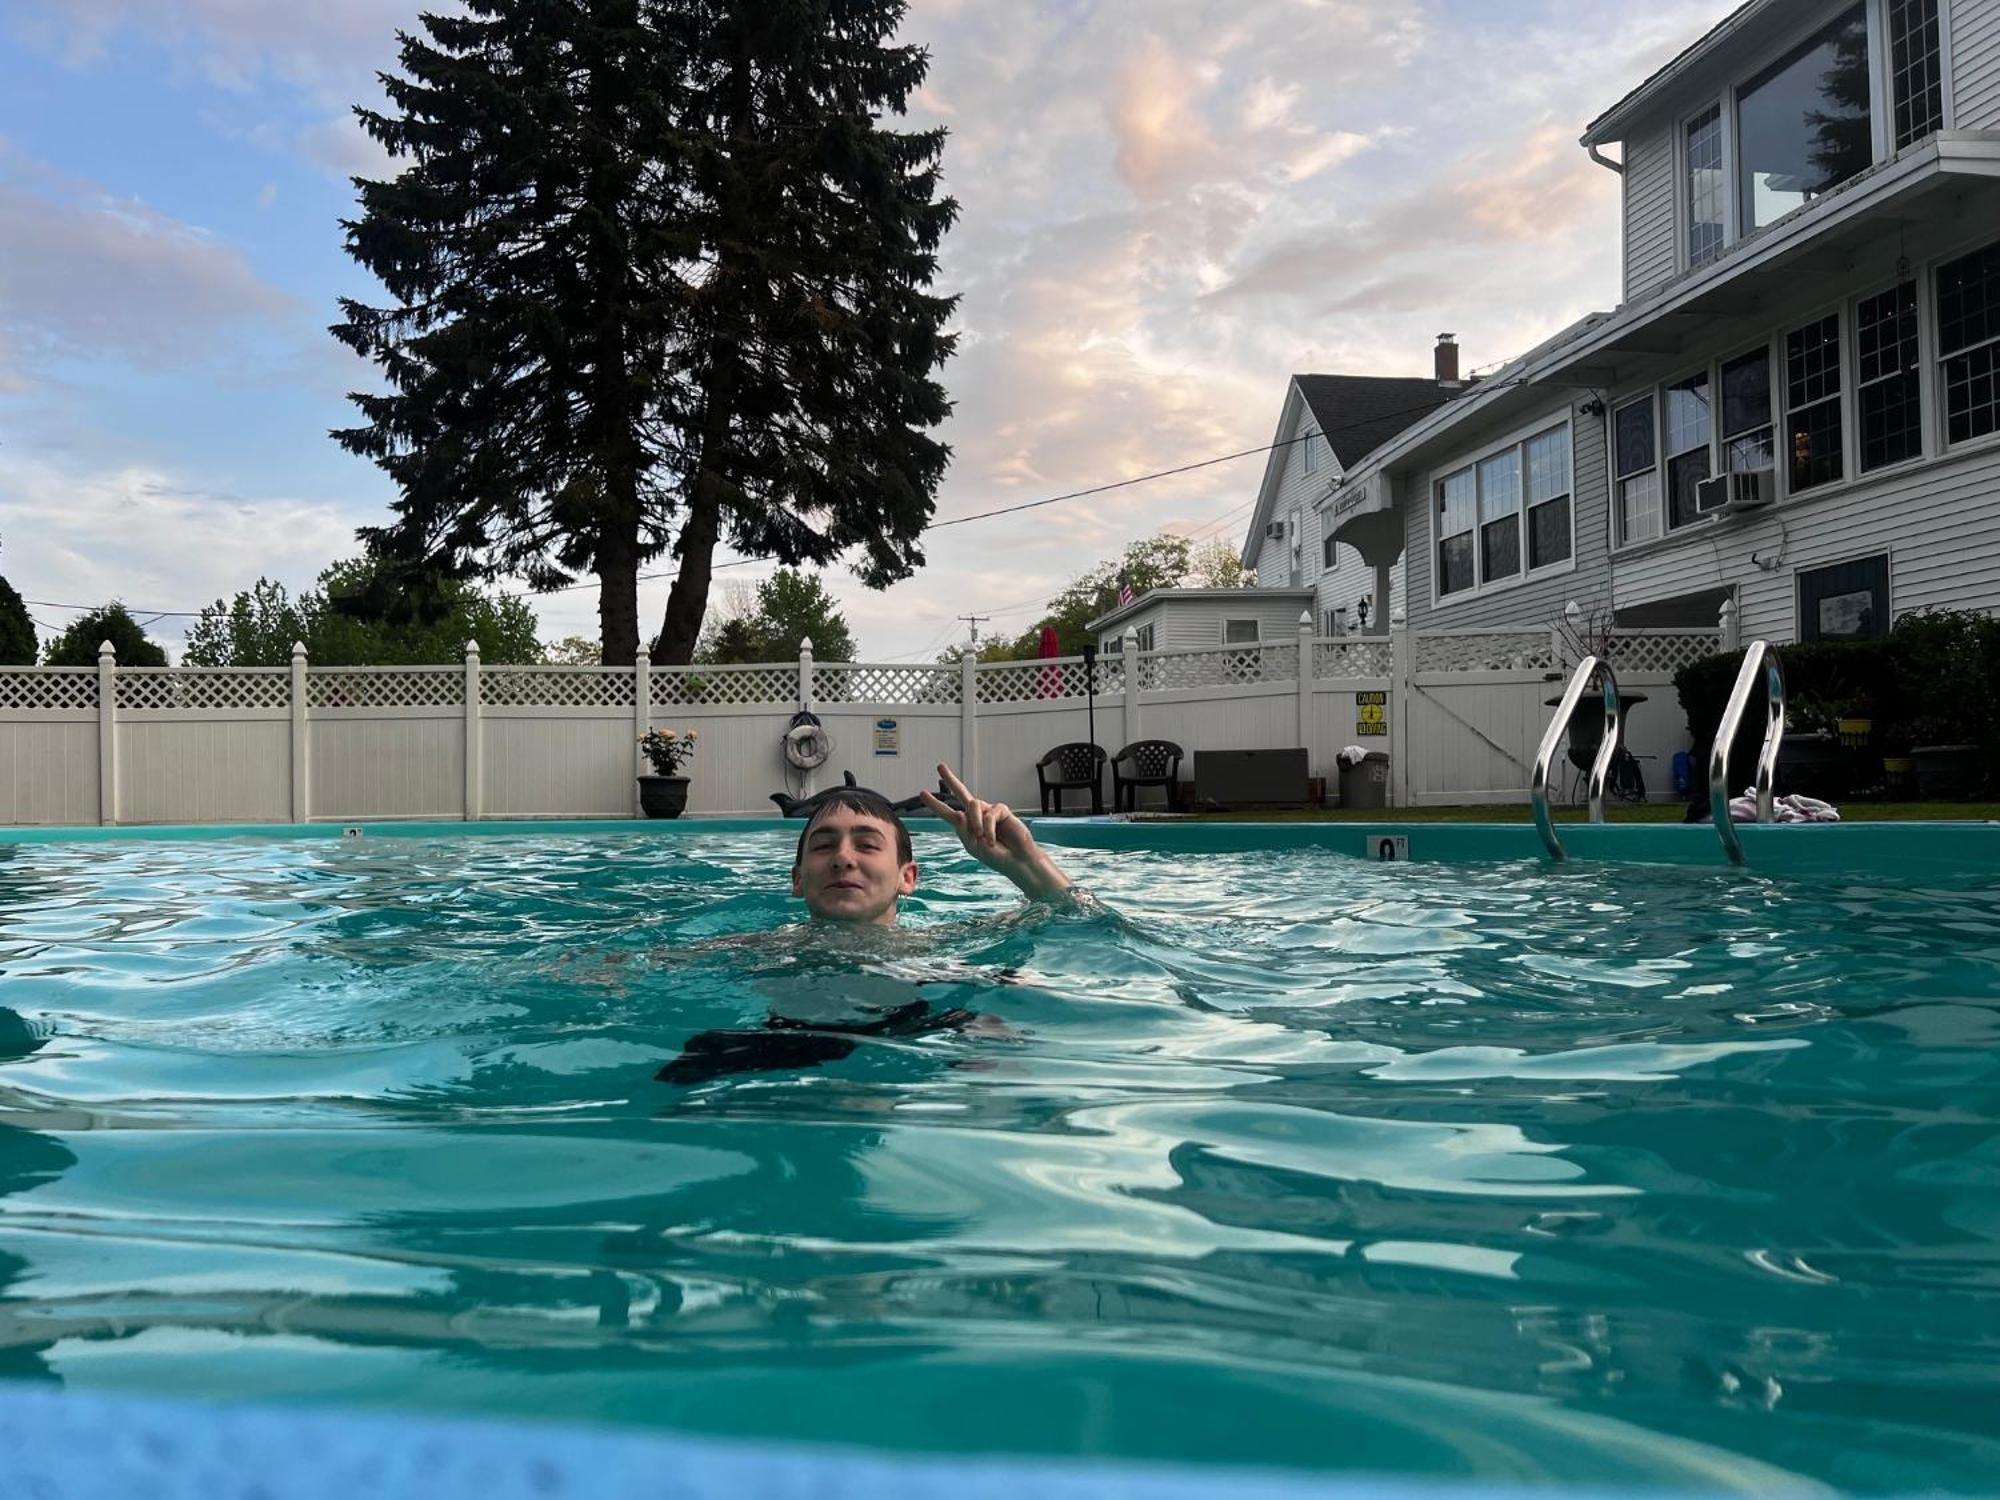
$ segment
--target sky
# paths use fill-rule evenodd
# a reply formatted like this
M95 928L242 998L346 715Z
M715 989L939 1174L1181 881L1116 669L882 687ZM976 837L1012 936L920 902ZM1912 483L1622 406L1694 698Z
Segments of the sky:
M1456 332L1468 370L1495 365L1618 295L1618 182L1575 143L1585 123L1731 10L1735 0L1658 0L1638 10L1557 0L912 0L902 34L932 54L909 121L949 127L943 173L962 215L945 244L938 290L959 295L960 352L940 372L956 408L942 435L955 452L934 519L947 520L1165 470L1270 443L1292 372L1427 376L1437 333ZM355 419L345 393L373 384L372 371L327 334L341 296L378 299L381 291L344 252L339 221L355 209L351 179L395 170L354 121L422 7L406 0L0 0L0 566L48 633L113 597L142 612L193 611L269 575L298 592L387 515L394 487L327 436ZM878 593L837 567L825 575L868 661L925 659L966 637L962 614L989 616L982 633L1018 634L1066 583L1134 540L1165 530L1242 545L1264 460L1255 458L935 533L916 576ZM596 633L595 587L533 598L545 640ZM657 631L671 579L641 583L641 628ZM718 589L741 591L772 568L756 560L717 574ZM192 619L164 613L148 629L174 649Z

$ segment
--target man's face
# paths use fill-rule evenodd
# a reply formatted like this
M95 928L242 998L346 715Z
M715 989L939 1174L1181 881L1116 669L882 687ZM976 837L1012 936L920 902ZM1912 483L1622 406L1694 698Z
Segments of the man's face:
M804 850L792 874L792 895L803 898L813 917L890 926L896 921L898 899L914 890L919 873L915 862L898 862L896 831L884 822L848 808L834 807L816 820L807 835Z

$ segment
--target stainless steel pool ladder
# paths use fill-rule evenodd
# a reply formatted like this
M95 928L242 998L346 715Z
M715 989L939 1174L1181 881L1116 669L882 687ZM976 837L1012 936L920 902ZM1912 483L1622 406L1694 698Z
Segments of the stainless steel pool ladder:
M1594 823L1604 822L1604 794L1610 768L1620 746L1622 718L1616 676L1608 662L1589 655L1576 668L1538 750L1531 781L1531 798L1535 821L1549 855L1556 863L1566 860L1566 852L1556 832L1549 808L1549 778L1554 759L1593 675L1600 676L1604 709L1604 732L1589 778L1589 818Z
M1768 703L1765 735L1757 763L1755 793L1757 822L1767 824L1773 822L1773 788L1775 767L1786 726L1785 683L1779 657L1765 640L1750 643L1718 728L1709 763L1709 789L1711 813L1728 858L1737 865L1744 863L1743 849L1729 813L1728 758L1760 672L1766 677Z

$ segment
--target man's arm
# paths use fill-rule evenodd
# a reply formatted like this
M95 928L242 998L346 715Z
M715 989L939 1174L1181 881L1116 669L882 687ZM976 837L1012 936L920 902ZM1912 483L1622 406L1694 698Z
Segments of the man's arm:
M981 802L969 790L947 764L937 765L941 781L959 799L964 811L954 809L927 790L921 794L928 808L955 828L965 849L983 864L1006 876L1031 900L1048 900L1070 889L1071 881L1037 843L1027 825L1004 804Z

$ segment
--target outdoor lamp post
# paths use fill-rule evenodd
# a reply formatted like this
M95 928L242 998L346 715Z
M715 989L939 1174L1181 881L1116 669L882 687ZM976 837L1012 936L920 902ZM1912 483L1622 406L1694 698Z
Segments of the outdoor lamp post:
M1094 713L1094 671L1098 653L1098 647L1093 641L1083 645L1082 653L1086 671L1086 679L1088 740L1091 745L1095 746Z

